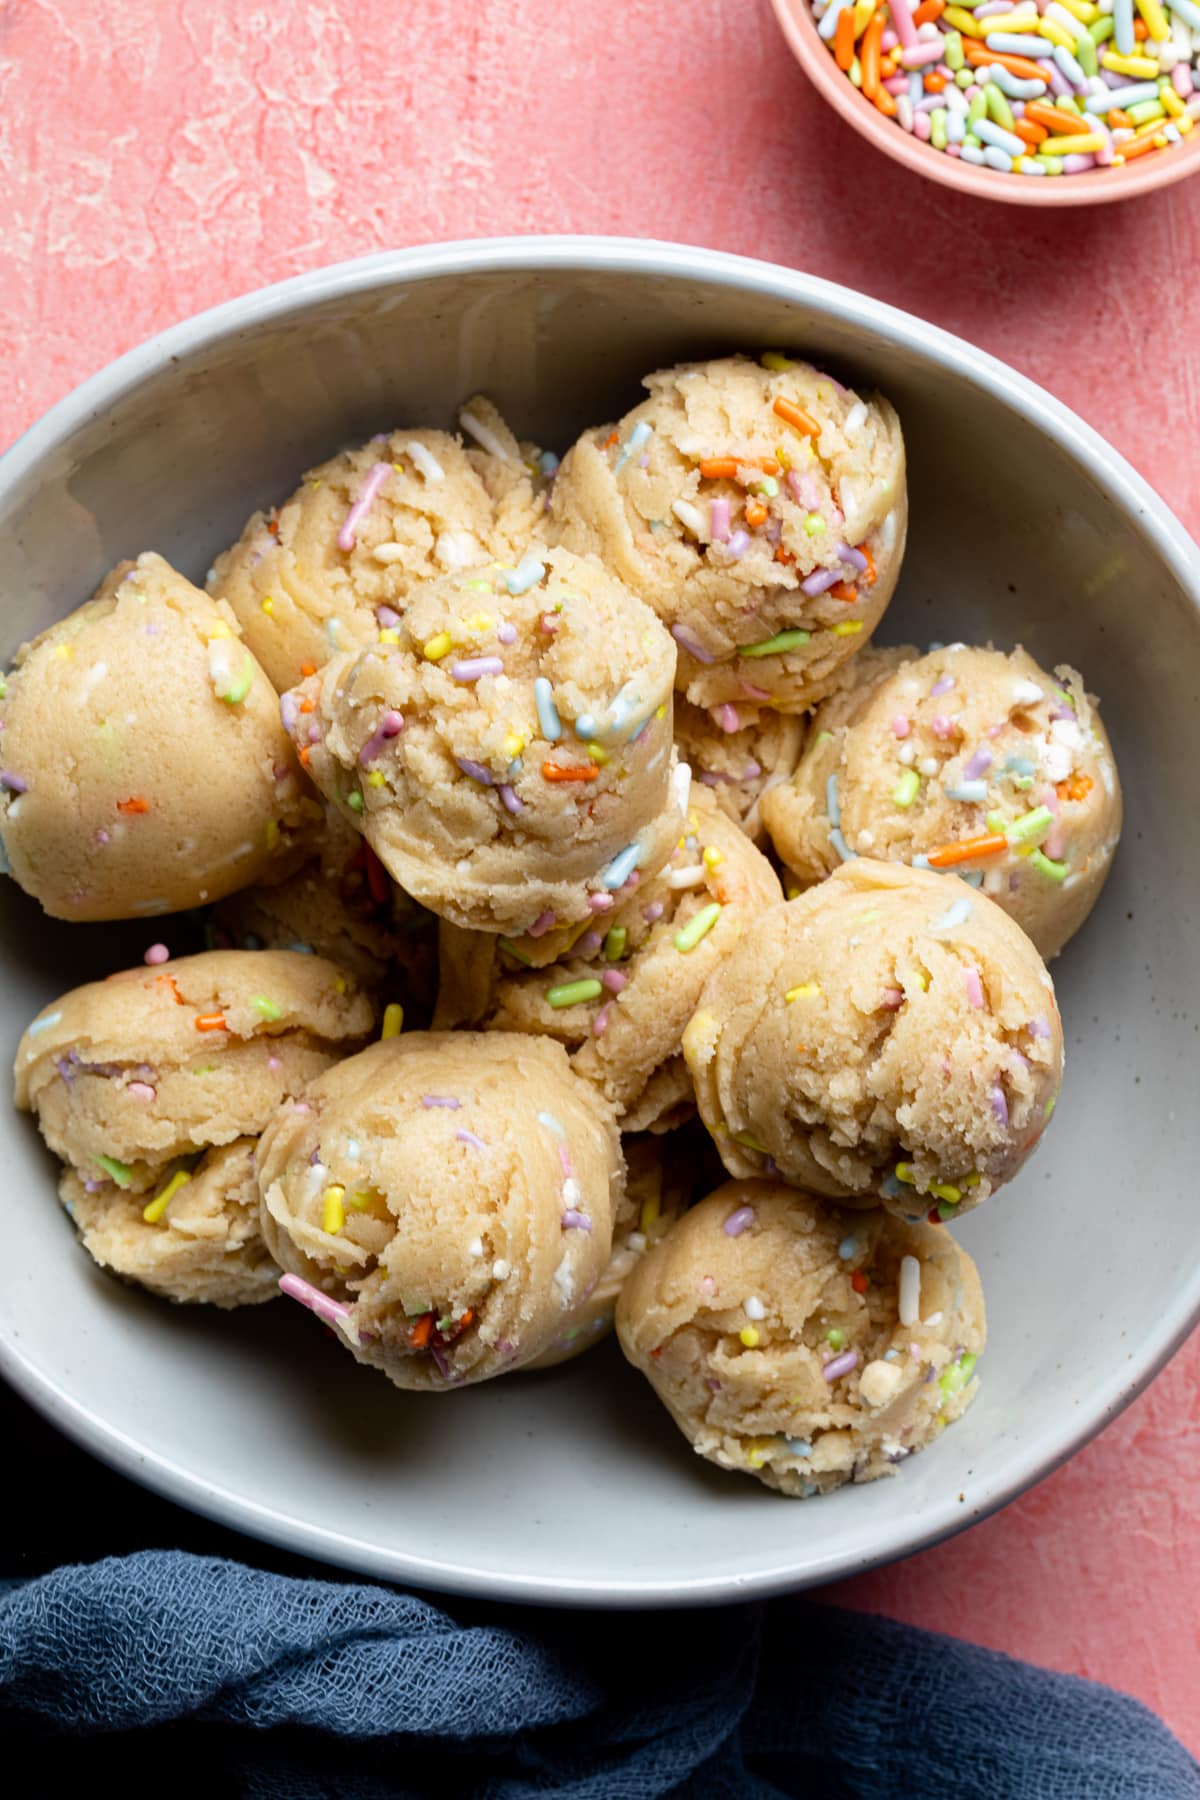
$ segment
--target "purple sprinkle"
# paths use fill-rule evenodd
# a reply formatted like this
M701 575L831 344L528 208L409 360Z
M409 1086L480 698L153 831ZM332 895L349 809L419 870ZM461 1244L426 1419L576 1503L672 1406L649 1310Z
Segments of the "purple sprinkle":
M444 1108L452 1110L458 1110L462 1103L455 1097L430 1094L423 1094L422 1099L422 1105L426 1108Z
M0 771L0 785L12 793L17 795L25 793L28 789L28 784L24 779L9 771Z
M956 684L953 677L949 675L943 675L933 685L930 691L930 697L938 697L952 690Z
M739 1236L755 1219L756 1215L754 1210L751 1206L745 1205L735 1210L726 1220L723 1227L724 1234L733 1237Z
M772 697L769 691L743 680L740 684L741 692L749 698L762 701L769 701Z
M401 714L394 710L387 710L375 731L362 747L359 753L359 761L361 765L368 766L376 759L385 743L396 736L403 728L404 722Z
M726 498L717 498L710 502L710 530L713 541L728 542L730 534L730 501Z
M586 957L592 957L600 948L603 941L602 935L594 930L589 930L579 941L578 948L581 954Z
M1036 1039L1051 1037L1050 1026L1044 1017L1039 1017L1030 1020L1027 1025L1027 1029L1030 1036Z
M665 909L663 901L655 901L643 908L643 918L645 922L652 924L658 921L663 915Z
M286 691L280 698L280 711L281 721L285 730L290 734L295 728L298 721L298 702L294 693Z
M480 656L456 661L450 665L450 674L456 680L463 683L470 683L490 675L498 675L503 673L503 664L500 658L492 656Z
M528 928L527 935L536 938L542 936L556 924L556 913L549 909L542 912Z
M819 569L803 580L800 585L803 592L811 597L818 597L841 580L840 569Z
M757 779L762 775L763 771L761 766L756 760L752 760L746 766L741 779L744 781L749 781Z
M1007 1129L1009 1125L1009 1112L1006 1095L1001 1085L997 1083L991 1090L991 1101L993 1112L998 1124L1003 1128Z
M590 1219L585 1214L571 1207L563 1212L561 1221L563 1230L578 1229L590 1233L593 1227Z
M484 1141L476 1134L466 1129L458 1129L455 1134L456 1140L470 1145L476 1149L481 1150L487 1147Z
M696 777L702 785L711 788L732 783L733 778L727 775L706 770L695 770Z
M685 651L702 664L708 665L713 663L714 658L684 627L674 624L671 628L671 634Z
M992 754L984 747L977 749L964 767L963 776L964 780L973 780L982 776L990 767L993 761Z
M449 1362L440 1346L431 1341L429 1345L430 1353L441 1375L447 1380L451 1379L451 1370Z
M498 791L501 801L507 811L511 814L518 814L524 810L524 803L517 794L513 786L508 783L499 784Z
M70 1062L76 1057L74 1051L68 1057L55 1059L55 1067L60 1077L68 1087L73 1086L74 1078Z
M492 772L484 765L471 759L459 757L455 761L460 771L472 779L486 786L496 786Z
M106 845L110 842L110 835L108 831L102 828L95 832L95 842L101 846Z
M750 538L747 532L740 528L731 535L728 544L728 551L735 559L743 556L750 545Z
M321 728L318 722L312 721L309 726L307 736L309 744L314 744L320 742L321 738Z
M831 1383L854 1370L858 1366L859 1358L858 1350L848 1350L824 1363L823 1372L826 1381Z
M517 640L517 626L507 621L501 624L497 630L497 638L502 644L510 645Z
M603 986L609 991L615 994L620 993L627 984L629 977L616 969L607 969L601 977Z
M782 536L782 523L776 516L772 515L764 528L764 534L768 542L776 545L780 543Z
M710 1376L705 1378L705 1385L708 1391L715 1393L721 1391L721 1384L719 1380Z
M843 562L849 565L860 573L865 573L868 568L867 557L858 549L850 546L843 542L839 542L837 546L837 553Z
M393 629L400 625L401 615L388 605L380 605L375 610L375 615L377 622L382 629Z

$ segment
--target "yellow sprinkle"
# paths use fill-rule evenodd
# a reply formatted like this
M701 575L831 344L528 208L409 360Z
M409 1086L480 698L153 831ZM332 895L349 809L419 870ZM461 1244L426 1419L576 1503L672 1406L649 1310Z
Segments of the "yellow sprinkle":
M397 461L392 464L393 471L400 475L406 473L402 462Z
M384 644L393 645L399 645L400 641L399 633L393 628L383 628L379 633L379 642Z
M920 969L910 969L900 975L901 986L907 998L911 998L910 987L921 992L927 991L929 983L927 975Z
M785 1003L791 1004L798 1000L819 997L822 991L819 985L813 982L809 982L792 987L785 992Z
M494 625L494 619L489 614L477 613L469 618L466 623L471 633L482 634L490 632Z
M664 702L655 712L655 718L660 721L665 717L666 711L666 706Z
M274 601L272 596L266 596L261 603L261 609L263 613L269 616L273 616L274 610Z
M385 777L383 773L377 769L371 771L368 775L367 780L367 784L374 788L382 787L385 783Z
M1042 18L1035 31L1054 45L1074 52L1075 39L1067 29L1055 20Z
M278 822L273 819L269 819L264 827L264 841L268 850L274 850L278 845L280 838L280 831Z
M404 1014L402 1006L398 1003L389 1003L385 1008L381 1033L381 1041L398 1036L402 1032Z
M911 1163L905 1162L897 1162L894 1172L899 1181L911 1185L916 1182Z
M639 1229L643 1234L647 1234L658 1219L661 1211L659 1195L650 1195L643 1204L639 1219Z
M604 766L610 761L609 752L596 742L588 742L587 747L587 753L590 760L600 767Z
M206 635L205 642L211 642L216 639L229 638L233 635L230 628L224 621L218 620Z
M504 739L503 746L504 752L510 761L519 756L525 748L528 741L528 735L511 731Z
M976 22L970 11L956 6L947 6L942 16L947 25L972 38L982 38L984 34L984 27Z
M1100 9L1089 0L1059 0L1063 7L1084 24L1090 24L1100 17ZM1005 29L1009 29L1006 16ZM1019 29L1024 30L1023 26Z
M722 854L716 846L710 845L704 849L702 857L705 866L711 870L717 868L725 860Z
M73 655L73 646L68 644L61 643L55 646L54 653L55 657L64 661Z
M326 1234L337 1235L345 1225L344 1188L341 1184L333 1184L326 1189L324 1196L323 1229Z
M346 982L344 977L339 973L334 980L335 991L340 995L344 995L346 991Z
M1123 74L1140 81L1156 79L1161 73L1156 59L1135 55L1124 55L1114 52L1108 52L1100 58L1101 67L1115 73Z
M846 637L858 634L863 630L863 620L843 621L833 627L833 636Z
M980 1184L981 1176L978 1171L973 1171L963 1179L963 1186L967 1188L971 1188Z
M775 1440L768 1438L749 1439L746 1447L749 1466L753 1469L761 1468L767 1457L775 1447Z
M782 471L786 472L791 466L791 459L787 448L781 445L777 445L774 452L776 460L779 464Z
M857 0L854 10L854 36L856 41L866 29L876 10L875 0Z
M451 650L453 642L449 632L443 631L426 642L422 653L426 659L435 662L441 660Z
M748 1130L742 1130L732 1134L732 1141L759 1154L768 1155L769 1151Z
M1181 135L1186 136L1191 134L1195 128L1195 121L1186 113L1177 119L1177 128Z
M1182 118L1186 111L1184 103L1171 85L1167 83L1160 88L1160 100L1169 115L1176 119Z
M746 1347L751 1349L757 1347L760 1341L760 1334L754 1326L746 1326L740 1331L739 1336L741 1343Z
M190 1181L191 1177L186 1171L178 1171L170 1179L155 1198L144 1207L142 1216L147 1223L156 1224L161 1220L170 1202L181 1187Z
M960 1188L952 1184L944 1183L930 1183L928 1191L936 1198L956 1206L961 1200L962 1196Z
M1151 40L1164 43L1171 35L1171 30L1158 0L1136 0L1137 8L1146 24Z

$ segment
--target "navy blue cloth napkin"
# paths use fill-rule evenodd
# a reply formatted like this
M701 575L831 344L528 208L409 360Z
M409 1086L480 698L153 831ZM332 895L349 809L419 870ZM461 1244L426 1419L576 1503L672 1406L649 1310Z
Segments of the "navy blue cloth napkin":
M1044 1671L958 1641L802 1600L672 1614L559 1614L426 1599L380 1586L265 1572L219 1557L152 1549L56 1570L0 1589L0 1721L7 1750L32 1739L42 1791L59 1779L120 1780L125 1794L234 1793L269 1800L479 1795L496 1800L552 1795L574 1800L635 1800L673 1794L695 1800L774 1800L779 1795L972 1800L1197 1800L1200 1768L1159 1720L1134 1700L1089 1682Z

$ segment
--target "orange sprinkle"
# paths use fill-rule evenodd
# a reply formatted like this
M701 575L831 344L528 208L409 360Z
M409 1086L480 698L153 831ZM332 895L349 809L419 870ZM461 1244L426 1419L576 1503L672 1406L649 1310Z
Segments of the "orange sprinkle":
M310 714L315 711L315 702L311 697L307 697L298 704L298 711L305 714Z
M171 990L175 1003L181 1005L185 1003L173 976L169 974L161 974L155 978L156 984L168 986Z
M775 551L775 560L779 563L786 565L794 563L795 559L795 555L780 544Z
M1154 135L1149 135L1143 138L1124 143L1119 148L1120 155L1127 161L1138 157L1160 146L1156 143Z
M1148 27L1145 20L1140 17L1136 17L1133 23L1133 33L1136 41L1144 42L1148 36Z
M758 466L767 474L773 476L777 475L780 471L780 464L773 458L768 457L760 460Z
M298 758L302 766L306 768L310 767L311 755L311 751L308 745L300 746L298 753Z
M946 0L921 0L920 4L913 10L913 17L914 23L919 26L926 23L931 23L937 20L945 10Z
M614 428L605 440L602 447L606 450L615 446L619 440L619 431Z
M890 79L896 72L897 64L892 54L881 55L879 69L880 76L882 80Z
M874 99L874 105L884 116L895 117L897 110L896 99L889 93L886 87L881 86ZM883 75L883 68L881 64L881 75ZM884 75L884 79L890 78Z
M1135 129L1134 123L1127 113L1122 108L1114 107L1108 112L1108 121L1111 127L1131 130Z
M931 868L939 869L1003 853L1008 849L1007 838L1002 834L988 833L947 844L929 853L927 859Z
M301 664L300 670L302 677L310 677L316 673L317 666L312 661L308 661Z
M1049 134L1045 127L1041 126L1022 117L1015 120L1012 128L1015 134L1031 147L1036 147L1047 139Z
M801 432L813 437L820 436L820 425L802 407L780 396L773 402L773 410L778 416Z
M1024 119L1045 127L1048 132L1066 135L1077 135L1080 129L1080 118L1044 102L1030 101L1026 105Z
M1092 779L1085 774L1076 773L1056 784L1056 794L1060 801L1082 801L1092 789L1093 785Z
M746 503L745 510L746 523L755 530L765 524L769 516L769 509L759 501L751 500ZM848 15L845 8L839 15L839 23ZM852 8L849 14L852 18Z
M867 98L874 100L879 90L880 78L880 46L884 28L884 19L881 12L874 15L865 32L860 47L861 87Z
M828 590L831 597L848 604L853 604L857 602L859 596L856 587L843 581L839 581Z
M848 73L855 56L854 6L844 7L838 16L834 36L834 52L836 65L844 72Z
M549 782L588 782L596 779L600 771L595 765L577 766L563 766L547 761L542 764L542 777Z
M946 84L946 78L935 70L934 72L924 77L923 85L926 92L938 94L944 91Z
M224 1013L218 1013L198 1015L194 1021L197 1031L228 1030Z
M699 472L702 478L711 480L735 478L738 465L734 457L715 457L702 459L699 464Z
M434 1316L432 1310L419 1318L408 1334L410 1346L416 1349L422 1349L426 1347L432 1334L434 1322Z
M872 555L865 543L858 546L860 552L866 561L867 567L865 574L861 578L867 587L873 587L877 579L877 569Z
M118 812L127 815L139 815L147 813L150 809L150 804L145 798L133 797L116 803Z
M962 46L965 59L973 65L984 63L997 64L1004 67L1012 74L1022 79L1044 79L1040 64L1018 55L994 52L981 41L964 38ZM1076 118L1075 129L1079 130L1079 122Z
M270 534L277 538L279 534L279 524L278 519L273 517L267 523L267 529Z
M869 1279L863 1271L856 1269L851 1278L851 1284L854 1291L860 1294L866 1293L869 1285Z

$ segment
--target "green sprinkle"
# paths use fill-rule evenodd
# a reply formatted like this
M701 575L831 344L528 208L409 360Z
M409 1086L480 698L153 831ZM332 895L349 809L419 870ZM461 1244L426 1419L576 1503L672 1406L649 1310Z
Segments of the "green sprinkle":
M604 938L604 952L606 960L610 962L618 962L625 953L627 937L627 927L611 927Z
M241 672L231 683L230 687L219 697L226 703L230 705L240 704L246 697L253 683L254 663L252 656L247 651Z
M987 113L995 123L1006 129L1011 130L1014 123L1014 115L1007 99L997 84L990 80L983 89Z
M945 108L935 108L930 115L931 132L930 139L934 149L945 150L948 142L947 123L947 112Z
M939 1385L944 1397L948 1398L960 1392L969 1382L977 1362L977 1356L973 1353L964 1353L959 1359L943 1372L939 1380Z
M282 1010L279 1005L267 997L262 995L251 996L251 1004L263 1019L268 1022L277 1021L282 1015Z
M981 1174L977 1171L973 1171L964 1178L962 1182L963 1187L970 1189L979 1185L981 1181Z
M744 657L760 657L783 653L807 644L810 638L810 633L802 628L783 631L768 639L754 644L739 647L738 654Z
M7 697L7 682L4 677L0 677L0 699Z
M831 1329L827 1334L827 1341L831 1348L835 1350L840 1350L843 1346L845 1342L845 1334L843 1330L835 1327Z
M994 810L986 813L985 820L986 828L990 833L999 834L1005 831L1007 822L1004 813L998 810Z
M731 1134L732 1140L741 1146L765 1155L769 1154L766 1148L747 1131L740 1131Z
M1099 69L1099 65L1095 42L1085 35L1082 39L1077 39L1074 53L1085 74L1089 77L1097 77Z
M775 498L778 494L779 490L777 481L772 477L765 475L760 483L756 484L754 491L758 494L767 498Z
M861 64L857 54L852 61L848 73L851 83L857 88L861 88L862 77L861 72Z
M361 790L355 789L348 794L346 803L350 810L358 814L362 813L364 804Z
M827 528L826 521L818 512L811 512L806 515L804 522L805 533L810 537L817 537L825 534Z
M964 68L965 58L961 33L956 30L943 35L943 59L951 70L956 74Z
M779 352L769 351L763 354L760 360L763 367L773 372L783 372L791 369L796 365L791 360Z
M968 109L968 119L971 124L977 123L987 115L987 101L982 91L971 100Z
M1088 32L1097 46L1106 41L1113 35L1115 27L1113 17L1111 15L1101 17L1087 26Z
M105 1155L99 1154L93 1156L92 1160L107 1173L117 1186L123 1189L128 1188L133 1178L133 1171L128 1165L115 1158Z
M831 740L833 735L832 730L824 729L817 734L813 742L814 748L820 745L824 742Z
M1057 1101L1057 1095L1050 1098L1045 1104L1044 1113L1045 1118L1049 1119L1052 1115L1056 1107Z
M1010 846L1037 845L1043 841L1053 827L1054 818L1048 808L1042 806L1034 809L1024 815L1008 827L1006 834Z
M920 777L916 770L910 768L904 770L892 791L891 798L894 805L899 808L904 809L911 807L920 790Z
M500 949L527 967L533 967L532 957L520 949L508 938L500 937L498 941Z
M547 990L546 997L549 1006L556 1009L589 1002L600 997L603 991L601 982L597 979L588 978L556 986Z
M681 953L687 953L696 947L715 925L723 910L720 903L712 902L695 915L684 928L675 934L674 939L675 946Z
M1062 883L1068 871L1067 863L1049 859L1041 849L1033 849L1030 858L1031 864L1046 878L1056 883Z

